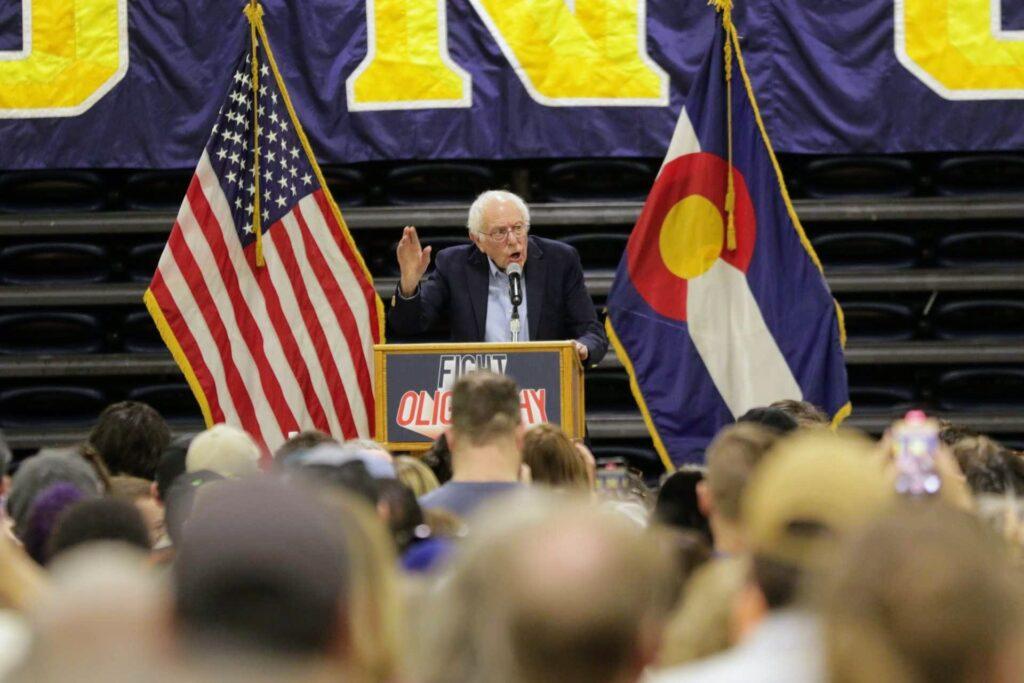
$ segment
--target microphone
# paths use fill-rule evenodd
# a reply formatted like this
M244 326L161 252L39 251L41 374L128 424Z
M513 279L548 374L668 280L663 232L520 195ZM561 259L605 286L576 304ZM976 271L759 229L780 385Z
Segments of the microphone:
M506 270L509 281L509 291L511 303L513 307L517 307L522 304L523 297L522 286L523 267L518 263L511 263Z

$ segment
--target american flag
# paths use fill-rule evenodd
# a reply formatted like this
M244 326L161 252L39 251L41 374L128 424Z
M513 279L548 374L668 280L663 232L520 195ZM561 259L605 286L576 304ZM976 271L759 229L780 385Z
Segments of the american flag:
M382 308L367 269L326 188L318 180L319 173L268 56L262 43L257 51L258 106L254 106L251 52L246 51L234 71L232 84L194 174L145 298L151 314L200 403L207 424L226 422L242 428L272 451L292 432L316 427L338 438L372 437L374 430L372 347L382 338ZM255 217L257 191L262 222L262 251L266 265L257 265ZM254 125L259 118L259 183L254 176Z

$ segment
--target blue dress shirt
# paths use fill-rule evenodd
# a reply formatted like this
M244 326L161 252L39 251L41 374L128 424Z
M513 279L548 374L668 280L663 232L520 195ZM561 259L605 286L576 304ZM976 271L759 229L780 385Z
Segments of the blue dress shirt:
M488 280L488 295L484 342L511 342L510 322L512 313L512 307L509 291L509 279L507 274L499 269L492 260L488 258L488 265L490 273ZM524 272L522 283L523 300L519 307L520 325L519 341L529 341L529 332L527 312L527 301L525 277Z

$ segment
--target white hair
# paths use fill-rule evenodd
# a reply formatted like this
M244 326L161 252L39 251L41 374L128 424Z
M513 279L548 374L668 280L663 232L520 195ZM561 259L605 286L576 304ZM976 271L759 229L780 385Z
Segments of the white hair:
M523 218L525 228L529 230L530 222L529 208L522 198L511 192L503 190L490 190L482 193L475 199L469 210L467 222L467 227L470 232L484 233L483 215L487 205L493 201L507 201L513 203L519 210Z

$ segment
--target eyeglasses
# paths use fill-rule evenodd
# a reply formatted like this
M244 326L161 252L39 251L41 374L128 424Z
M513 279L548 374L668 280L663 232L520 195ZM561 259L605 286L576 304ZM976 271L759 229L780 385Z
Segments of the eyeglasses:
M522 236L527 230L526 226L522 223L518 223L511 226L500 228L488 233L482 233L496 243L503 243L507 242L510 236L514 234L517 238Z

